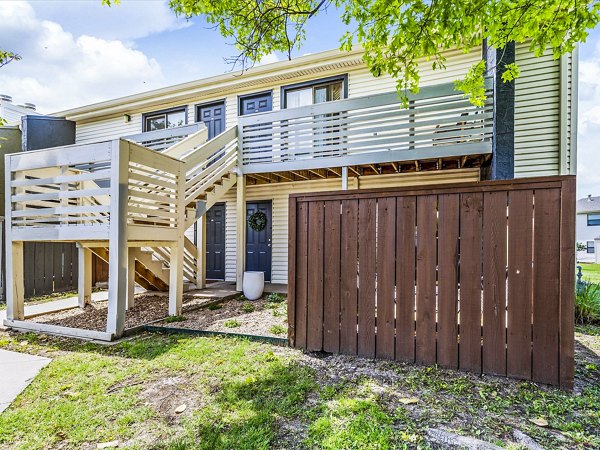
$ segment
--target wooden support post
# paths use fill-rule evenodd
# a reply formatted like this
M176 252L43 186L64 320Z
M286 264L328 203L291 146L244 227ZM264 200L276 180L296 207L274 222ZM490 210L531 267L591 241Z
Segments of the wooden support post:
M24 320L24 283L23 272L24 268L23 261L23 242L9 242L7 237L7 247L6 276L7 284L6 288L7 316L7 320Z
M344 166L342 169L341 175L342 177L342 190L348 190L348 167Z
M177 232L177 241L173 243L171 248L169 280L169 315L181 315L182 309L183 285L184 244L185 230L185 187L186 175L184 163L182 162L179 169L177 178L178 182L177 197L177 224L176 228Z
M109 274L107 332L116 337L120 337L124 331L127 291L127 268L128 264L127 227L128 185L129 143L122 140L116 140L112 142L111 157L111 188L109 256Z
M6 252L5 285L7 308L7 320L24 320L24 279L23 275L24 271L23 256L23 242L12 242L12 213L13 207L11 199L13 191L11 185L13 177L11 170L11 158L7 155L5 159L5 243ZM15 175L15 179L24 178L23 172L19 172ZM20 190L17 188L15 194L21 194ZM17 204L14 209L18 209Z
M197 244L196 267L196 289L204 289L206 285L206 213L197 221Z
M126 309L129 310L135 306L135 254L137 249L130 247L128 249L128 255L127 278L127 302Z
M87 248L78 245L78 305L82 308L91 303L92 285L92 252Z
M171 248L170 259L169 286L169 316L181 315L182 307L183 285L183 242L176 241Z
M243 290L243 275L245 270L246 248L246 177L242 174L237 174L237 188L236 211L236 229L237 233L236 246L236 290L241 291Z

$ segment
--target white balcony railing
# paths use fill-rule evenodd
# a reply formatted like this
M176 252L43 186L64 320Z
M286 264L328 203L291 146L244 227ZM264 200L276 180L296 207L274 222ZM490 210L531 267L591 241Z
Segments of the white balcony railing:
M482 108L473 106L463 94L455 90L452 83L425 87L416 95L409 95L409 108L403 108L396 93L383 94L324 103L309 106L263 113L239 118L238 127L240 159L245 173L295 170L423 159L491 153L491 139L493 131L493 103L490 79L486 80L487 100Z
M7 155L5 168L7 201L6 214L15 240L44 240L53 238L57 240L108 239L111 222L124 220L127 226L138 228L138 234L143 235L143 228L156 227L166 231L175 231L182 221L179 211L183 203L184 183L179 181L185 176L184 162L124 140L115 140L90 144L83 144Z
M189 136L201 130L205 126L201 123L194 123L187 125L141 133L133 135L123 136L123 138L137 143L145 147L160 151L165 150Z

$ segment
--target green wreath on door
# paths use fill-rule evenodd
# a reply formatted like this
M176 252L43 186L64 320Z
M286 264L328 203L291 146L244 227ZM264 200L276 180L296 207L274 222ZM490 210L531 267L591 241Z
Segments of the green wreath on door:
M251 229L258 232L264 230L267 224L267 216L261 211L256 211L248 217L247 222Z

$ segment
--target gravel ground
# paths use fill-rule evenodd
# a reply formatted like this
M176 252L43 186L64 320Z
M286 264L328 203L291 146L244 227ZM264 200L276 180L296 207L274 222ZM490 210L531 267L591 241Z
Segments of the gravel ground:
M237 298L226 301L218 305L219 309L210 309L206 307L188 312L184 314L185 320L178 322L160 322L155 325L177 328L226 332L285 338L287 334L287 302L275 303L268 302L265 297L255 301L249 301ZM250 311L251 307L255 310Z
M94 302L83 309L78 308L40 316L30 319L35 322L91 330L102 330L106 329L107 312L107 301L102 301L98 302ZM126 312L125 323L125 329L129 329L141 325L164 318L168 315L168 297L164 295L141 294L136 297L135 306ZM183 309L184 313L191 308L195 308L202 304L212 300L198 297L184 296L183 301Z

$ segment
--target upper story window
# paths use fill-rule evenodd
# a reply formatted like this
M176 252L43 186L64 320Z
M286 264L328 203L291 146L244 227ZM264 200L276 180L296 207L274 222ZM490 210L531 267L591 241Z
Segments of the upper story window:
M144 120L143 124L145 132L154 131L186 125L187 121L187 116L185 107L173 109L144 114L143 119Z
M597 213L593 214L587 214L587 225L590 226L600 226L600 213Z
M347 75L339 77L335 77L307 82L288 86L282 88L283 108L291 108L304 106L331 101L340 100L347 97Z

